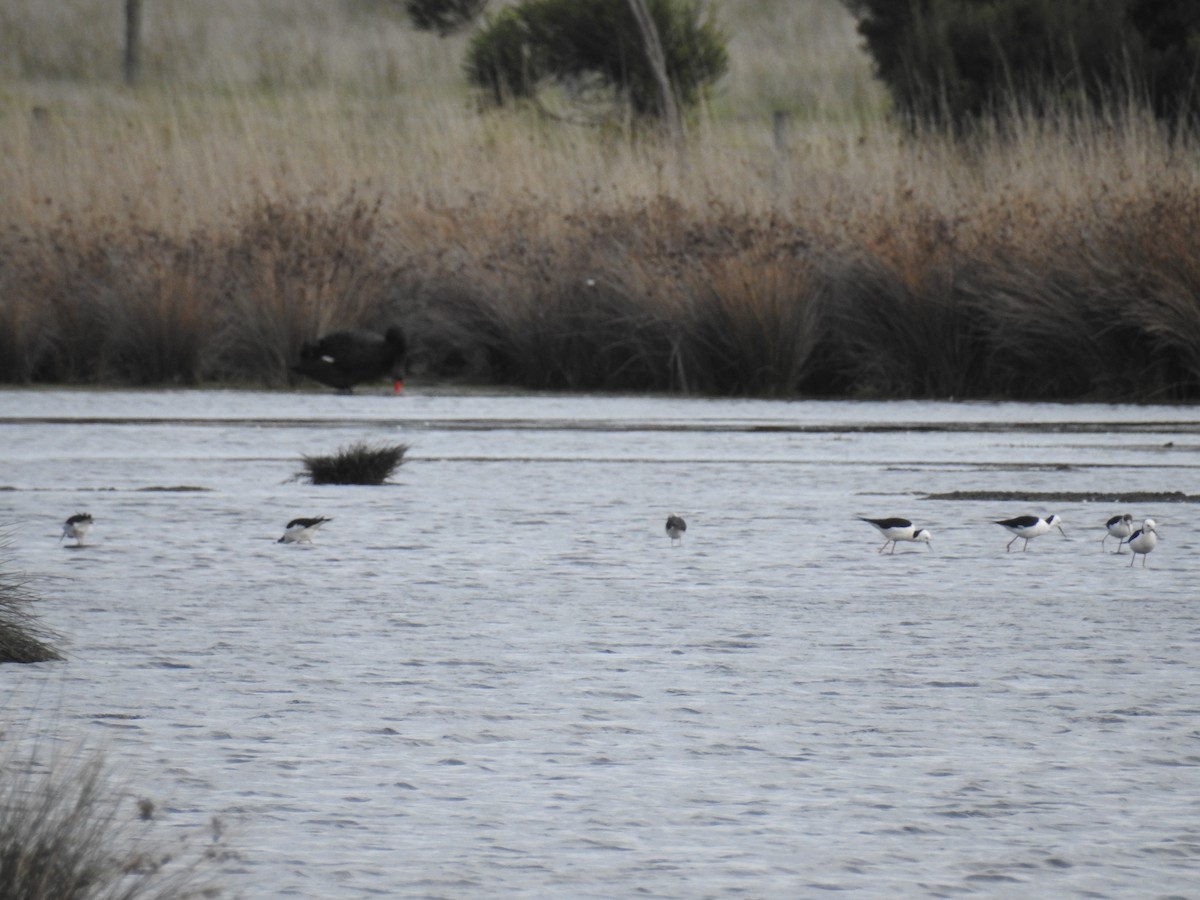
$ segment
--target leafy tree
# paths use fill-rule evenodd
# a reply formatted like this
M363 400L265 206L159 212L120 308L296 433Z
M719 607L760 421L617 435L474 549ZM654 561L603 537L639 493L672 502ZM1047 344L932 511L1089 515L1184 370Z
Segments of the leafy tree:
M1003 113L1011 101L1038 112L1066 103L1097 108L1114 101L1145 97L1160 116L1194 115L1200 108L1196 79L1200 62L1200 4L1190 0L843 0L859 20L859 31L899 111L913 121L949 124L959 127L983 115Z
M472 22L482 14L489 0L404 0L404 8L417 29L436 32L444 36L453 32Z
M683 108L698 103L706 89L727 71L728 61L725 38L707 5L698 0L548 0L522 0L488 19L470 43L465 66L469 82L484 90L493 103L502 104L513 98L534 98L542 87L552 83L569 85L597 83L625 101L637 116L666 118L673 103ZM665 81L673 96L663 99Z

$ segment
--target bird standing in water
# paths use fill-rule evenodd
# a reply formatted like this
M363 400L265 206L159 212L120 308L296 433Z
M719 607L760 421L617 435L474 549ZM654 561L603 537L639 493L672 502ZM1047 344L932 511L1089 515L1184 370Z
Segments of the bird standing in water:
M73 538L76 542L75 547L83 546L83 540L93 525L93 516L89 513L79 513L71 516L65 521L59 543L65 538Z
M1102 548L1109 535L1118 538L1119 542L1117 552L1121 553L1121 547L1133 532L1133 517L1129 514L1125 514L1111 517L1106 523L1106 533L1102 540Z
M288 522L284 534L277 542L282 543L311 543L315 532L325 523L332 518L320 517L312 518L297 518Z
M667 519L665 529L672 542L672 546L676 546L677 542L681 543L682 535L687 529L687 525L683 518L674 514L670 514Z
M1007 520L995 521L1011 532L1014 536L1006 547L1006 552L1010 551L1013 543L1019 538L1024 540L1022 551L1026 550L1030 539L1046 533L1056 527L1065 537L1065 532L1061 527L1061 518L1053 514L1046 519L1030 515L1020 516Z
M1156 522L1152 519L1148 518L1143 521L1142 527L1129 538L1128 543L1134 553L1131 562L1131 568L1136 561L1137 555L1142 554L1142 566L1145 567L1147 555L1155 548L1158 539Z
M891 554L895 552L897 542L901 540L915 542L924 542L931 550L931 533L925 529L917 529L911 521L903 518L870 519L860 517L861 520L875 527L886 539L884 544L876 551L882 553L890 542L892 546Z

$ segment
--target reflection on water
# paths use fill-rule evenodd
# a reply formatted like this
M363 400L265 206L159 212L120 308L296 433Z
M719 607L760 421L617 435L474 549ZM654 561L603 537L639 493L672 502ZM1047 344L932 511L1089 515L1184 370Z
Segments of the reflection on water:
M2 521L11 524L14 563L42 577L38 614L63 636L69 662L3 669L6 721L25 722L42 742L100 744L173 827L202 826L215 814L233 823L238 859L221 881L247 896L714 896L805 896L824 889L886 895L1150 896L1192 893L1200 848L1198 808L1196 545L1190 504L1131 508L1070 501L1049 510L990 500L925 500L930 493L1018 490L1053 494L1196 490L1200 425L1185 408L923 404L862 404L414 393L401 397L239 392L0 392ZM378 488L309 486L295 479L300 457L363 439L412 445L394 484ZM1144 569L1100 547L1106 518L1123 511L1157 519L1162 539ZM933 532L933 542L879 555L877 533L855 517L907 516ZM1065 527L1005 554L1010 535L994 520L1055 512ZM290 518L332 516L310 546L275 543ZM86 510L96 519L83 549L57 543L65 516ZM662 526L669 511L686 517L689 529L674 550Z

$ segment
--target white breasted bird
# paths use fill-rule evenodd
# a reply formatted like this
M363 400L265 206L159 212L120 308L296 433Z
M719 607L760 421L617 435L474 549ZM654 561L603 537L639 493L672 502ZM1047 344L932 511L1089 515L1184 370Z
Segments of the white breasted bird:
M1112 517L1106 521L1106 533L1102 540L1102 548L1109 536L1118 538L1119 542L1117 552L1121 552L1121 547L1133 532L1133 517L1129 513Z
M73 538L76 542L75 546L83 546L83 540L93 525L93 516L89 513L78 513L71 516L65 521L59 543L65 538Z
M1006 552L1011 550L1011 546L1019 538L1024 540L1023 551L1027 549L1029 539L1047 533L1056 527L1065 537L1065 533L1061 526L1062 519L1058 516L1053 514L1045 519L1037 516L1029 515L1020 516L1006 520L999 520L995 523L1001 525L1012 533L1014 537L1006 547Z
M672 542L672 546L676 546L677 542L681 543L682 535L687 529L687 524L683 518L675 514L672 514L667 517L665 529Z
M315 532L325 523L333 519L325 517L317 517L313 518L297 518L292 520L287 524L284 534L277 542L281 543L311 543Z
M876 552L882 553L891 543L891 553L894 553L898 541L922 542L931 548L931 533L925 529L918 529L910 520L902 518L893 518L873 519L860 517L860 520L869 524L876 528L886 539L884 543Z
M1145 567L1146 557L1156 546L1158 538L1156 522L1152 518L1148 518L1143 521L1142 527L1130 536L1128 543L1134 553L1131 562L1131 568L1136 561L1137 555L1142 554L1142 566Z

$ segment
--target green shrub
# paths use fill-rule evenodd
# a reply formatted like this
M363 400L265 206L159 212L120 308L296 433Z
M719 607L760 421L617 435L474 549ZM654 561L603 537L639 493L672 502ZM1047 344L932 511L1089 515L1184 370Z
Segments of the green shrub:
M642 32L627 0L523 0L490 19L471 41L465 66L469 82L485 91L493 102L500 104L511 98L533 98L546 83L570 84L575 89L595 81L628 104L635 115L642 117L663 116L659 85ZM665 70L677 103L684 108L698 103L706 89L724 74L728 66L725 37L706 5L697 0L645 0L662 47Z
M844 0L855 15L880 79L885 83L899 112L913 122L961 127L984 116L1004 114L1017 107L1037 112L1084 107L1099 109L1111 104L1146 99L1159 117L1191 116L1200 110L1196 79L1200 62L1200 4L1156 0Z
M434 31L444 36L461 28L478 18L483 12L489 0L404 0L404 7L414 25L419 29L427 31Z

